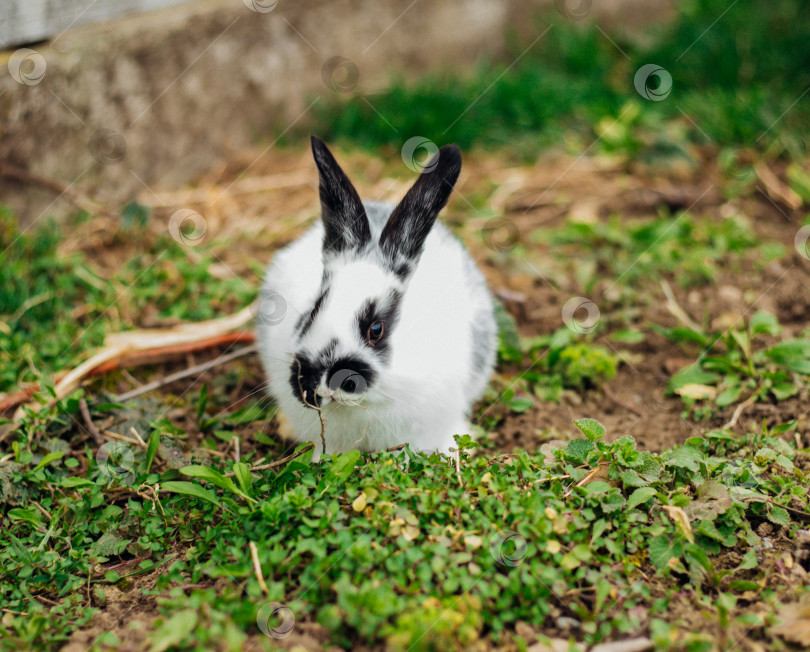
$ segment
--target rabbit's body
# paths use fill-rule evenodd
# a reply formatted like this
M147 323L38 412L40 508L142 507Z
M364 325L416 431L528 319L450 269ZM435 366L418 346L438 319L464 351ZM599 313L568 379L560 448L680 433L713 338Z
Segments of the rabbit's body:
M459 241L442 224L434 224L416 248L421 250L413 257L413 242L400 239L397 250L377 245L385 239L384 231L397 206L370 201L353 208L354 214L363 210L368 228L361 247L347 235L343 247L325 248L325 233L334 227L320 221L296 241L278 253L269 268L262 291L257 329L258 346L269 377L269 390L287 423L289 436L298 441L314 441L320 454L321 415L325 421L326 453L343 452L352 449L375 451L408 442L414 449L447 451L454 444L453 435L469 432L467 417L472 404L486 388L494 364L496 332L492 301L482 275ZM380 323L385 334L376 342L370 333L376 333ZM364 322L366 313L374 328ZM421 238L411 230L408 237ZM313 407L317 399L321 414Z

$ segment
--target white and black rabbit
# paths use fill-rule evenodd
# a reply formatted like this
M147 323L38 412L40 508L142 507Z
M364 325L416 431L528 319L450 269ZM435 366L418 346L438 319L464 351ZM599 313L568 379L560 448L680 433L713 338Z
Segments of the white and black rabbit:
M321 456L321 415L325 421L326 454L356 449L373 452L406 442L417 450L446 452L455 445L453 435L469 433L468 416L472 405L486 387L494 366L497 332L492 299L482 275L460 242L436 219L449 197L461 170L461 154L455 145L442 147L398 205L363 201L322 140L312 137L312 151L319 171L322 220L277 254L268 269L261 294L257 322L257 343L269 380L269 391L278 406L282 435L298 441L315 441L315 460Z

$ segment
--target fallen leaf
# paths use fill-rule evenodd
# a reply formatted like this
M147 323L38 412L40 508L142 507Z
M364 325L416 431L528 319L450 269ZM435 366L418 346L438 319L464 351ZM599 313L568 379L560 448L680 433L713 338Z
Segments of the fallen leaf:
M352 507L355 512L359 512L363 511L367 503L367 497L365 493L361 492L355 499L352 503Z
M803 602L783 605L777 615L782 621L780 624L772 628L773 633L777 634L787 640L798 644L806 648L810 648L810 600L806 599Z
M687 398L691 398L696 400L713 399L717 392L716 388L706 385L690 383L682 386L674 390L676 394Z
M666 505L663 508L676 525L690 542L690 543L694 543L694 537L689 519L686 513L681 507Z
M645 637L630 639L599 644L591 648L591 652L644 652L653 649L653 644L651 640Z
M731 507L733 502L731 497L727 488L719 483L711 481L709 481L698 487L697 498L688 505L684 510L689 518L695 520L708 520L712 521L719 515L724 513Z
M475 535L469 535L464 537L464 540L466 547L475 550L481 547L483 540L481 536Z

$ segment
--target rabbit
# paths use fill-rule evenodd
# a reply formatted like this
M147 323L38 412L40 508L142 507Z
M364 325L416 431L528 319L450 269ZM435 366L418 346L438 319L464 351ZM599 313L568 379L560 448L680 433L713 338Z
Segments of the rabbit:
M260 295L256 334L259 353L268 378L267 387L277 406L281 436L301 442L315 441L314 458L355 449L372 453L407 442L413 450L448 453L455 445L454 436L469 433L468 415L474 402L483 394L494 368L497 332L493 301L480 270L460 242L436 218L448 200L461 170L461 154L455 145L441 147L399 204L363 201L323 141L313 136L310 144L319 175L321 220L295 241L277 253L268 268Z

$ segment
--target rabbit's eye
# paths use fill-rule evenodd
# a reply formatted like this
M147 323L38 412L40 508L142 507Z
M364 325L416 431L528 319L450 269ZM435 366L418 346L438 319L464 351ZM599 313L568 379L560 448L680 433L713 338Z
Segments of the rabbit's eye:
M369 345L373 346L381 340L384 334L384 322L380 321L375 321L370 325L366 336L366 340Z

